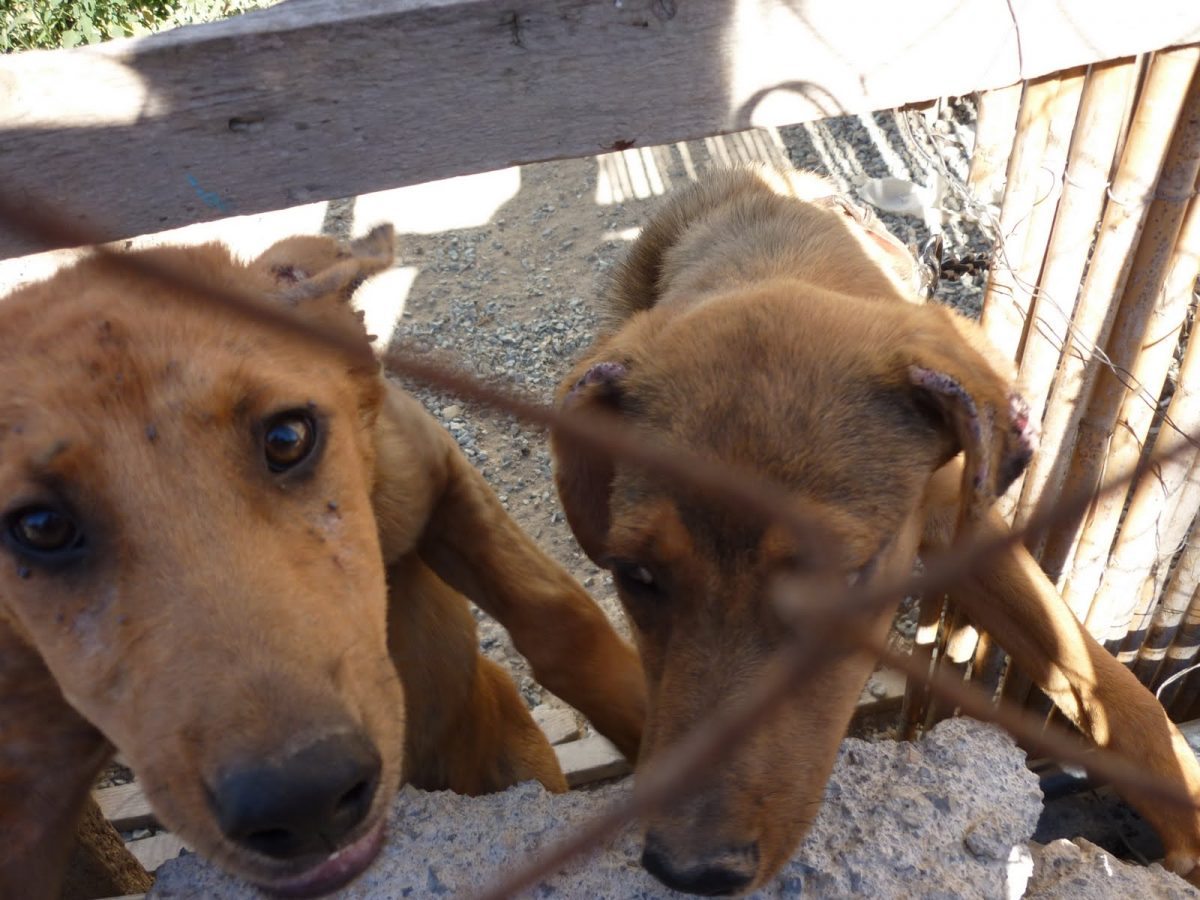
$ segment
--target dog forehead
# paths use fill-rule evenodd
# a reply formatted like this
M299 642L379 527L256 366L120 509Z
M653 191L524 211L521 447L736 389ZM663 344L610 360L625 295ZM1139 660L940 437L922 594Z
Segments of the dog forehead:
M740 298L725 310L715 307L679 318L636 355L620 385L619 406L630 420L653 437L680 449L679 461L691 454L728 465L731 478L744 474L832 517L840 510L859 522L873 522L879 530L897 526L916 502L941 446L930 420L916 408L903 368L892 364L896 343L905 339L883 318L851 328L850 323L873 305L848 302L841 311L784 297L784 302ZM709 534L739 535L743 548L756 547L756 532L694 492L679 492L680 515ZM618 462L618 474L635 470ZM649 490L648 481L638 481L638 490ZM839 337L821 337L832 329Z

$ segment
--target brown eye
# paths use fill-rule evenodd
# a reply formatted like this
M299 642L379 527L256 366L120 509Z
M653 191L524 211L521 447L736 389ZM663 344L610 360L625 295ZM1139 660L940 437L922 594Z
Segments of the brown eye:
M632 592L645 593L651 593L660 591L659 584L649 568L635 562L622 562L613 563L612 569L614 578L619 585Z
M61 511L50 507L27 507L8 517L8 535L19 550L41 557L57 557L82 549L84 541L82 533L72 517Z
M311 454L316 442L316 423L307 413L289 412L275 417L268 421L264 435L264 453L268 466L272 472L280 473L290 470L304 461Z

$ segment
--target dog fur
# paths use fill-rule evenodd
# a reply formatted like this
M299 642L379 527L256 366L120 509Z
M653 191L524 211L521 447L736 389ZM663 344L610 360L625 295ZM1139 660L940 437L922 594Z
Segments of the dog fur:
M639 764L654 763L721 704L736 704L787 633L770 593L777 577L789 574L800 595L816 603L850 582L869 585L908 574L918 553L944 551L961 533L1000 534L1005 526L989 507L1028 463L1035 439L1005 364L995 359L974 325L945 309L915 300L913 259L881 228L865 227L813 176L735 169L713 175L670 198L638 237L606 295L615 322L565 379L558 396L564 410L609 412L649 440L666 442L776 483L818 528L804 536L720 506L630 464L610 460L560 433L553 435L558 488L572 528L588 556L611 571L634 631L649 684L649 711ZM734 893L763 886L795 850L815 815L842 736L874 660L848 649L832 656L699 790L646 820L643 864L672 888L703 894ZM1128 756L1200 800L1200 766L1151 693L1081 628L1028 553L1018 548L986 560L950 593L974 623L991 634L1093 741ZM1200 813L1134 794L1127 797L1160 832L1170 868L1187 875L1200 859ZM882 637L890 627L894 606L857 625Z
M628 756L637 753L644 710L644 683L636 653L618 637L583 589L519 530L450 437L414 399L384 379L347 299L359 281L392 261L392 230L383 227L347 249L326 238L292 238L245 265L219 245L142 251L141 263L169 269L195 287L179 287L96 255L0 302L0 854L0 897L54 897L75 824L97 771L117 748L129 762L161 822L226 869L277 892L304 895L331 889L364 869L378 848L384 815L402 778L422 787L479 794L535 777L551 790L566 790L555 756L505 672L479 654L469 598L505 625L541 683L585 713ZM327 771L351 744L378 767L353 784L361 819L317 853L278 857L227 836L216 813L231 779L285 770L293 779L296 760L317 759ZM362 346L356 358L291 332L235 315L206 302L205 287L253 293L263 305Z

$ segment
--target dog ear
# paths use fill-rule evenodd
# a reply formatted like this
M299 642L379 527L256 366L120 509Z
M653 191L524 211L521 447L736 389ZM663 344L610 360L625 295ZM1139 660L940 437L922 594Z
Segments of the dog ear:
M373 229L368 234L349 243L343 243L324 236L298 236L285 239L271 246L251 264L251 269L262 277L268 278L276 294L294 305L317 297L334 296L346 301L367 277L389 267L394 259L394 236L392 225L382 225Z
M960 529L976 524L1029 464L1038 442L1037 424L1030 421L1028 406L1012 387L1012 381L999 373L986 354L974 345L983 341L970 324L941 309L935 311L949 325L936 340L929 340L905 361L906 377L915 394L918 406L932 413L932 419L949 440L949 453L939 466L961 450L964 457L958 524Z
M610 496L614 470L612 457L557 429L551 429L551 446L555 464L554 476L559 495L569 524L584 552L599 565L604 556L610 521ZM628 372L627 363L604 361L582 366L583 372L567 382L560 393L559 410L566 414L611 413L618 412L623 382Z

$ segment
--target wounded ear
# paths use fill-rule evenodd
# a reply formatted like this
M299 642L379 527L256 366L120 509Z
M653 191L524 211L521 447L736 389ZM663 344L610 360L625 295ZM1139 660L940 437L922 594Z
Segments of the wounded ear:
M380 225L363 237L348 243L340 242L326 236L297 236L280 241L268 249L251 264L252 269L270 279L276 293L289 302L296 303L331 294L347 300L367 277L389 267L394 259L394 239L392 225Z
M972 354L963 354L959 360L947 357L931 365L912 364L908 368L909 380L939 412L941 419L965 458L960 496L959 527L968 526L980 520L995 501L1020 475L1029 464L1038 442L1037 426L1029 420L1029 410L1023 399L1013 391L1007 381L994 372L982 357L971 359Z
M613 461L609 455L556 427L551 430L551 446L555 464L555 481L568 522L584 552L598 565L603 558L610 524L610 497L614 471ZM627 363L607 361L583 366L560 389L559 410L568 415L614 414L618 411L624 380L628 373Z

